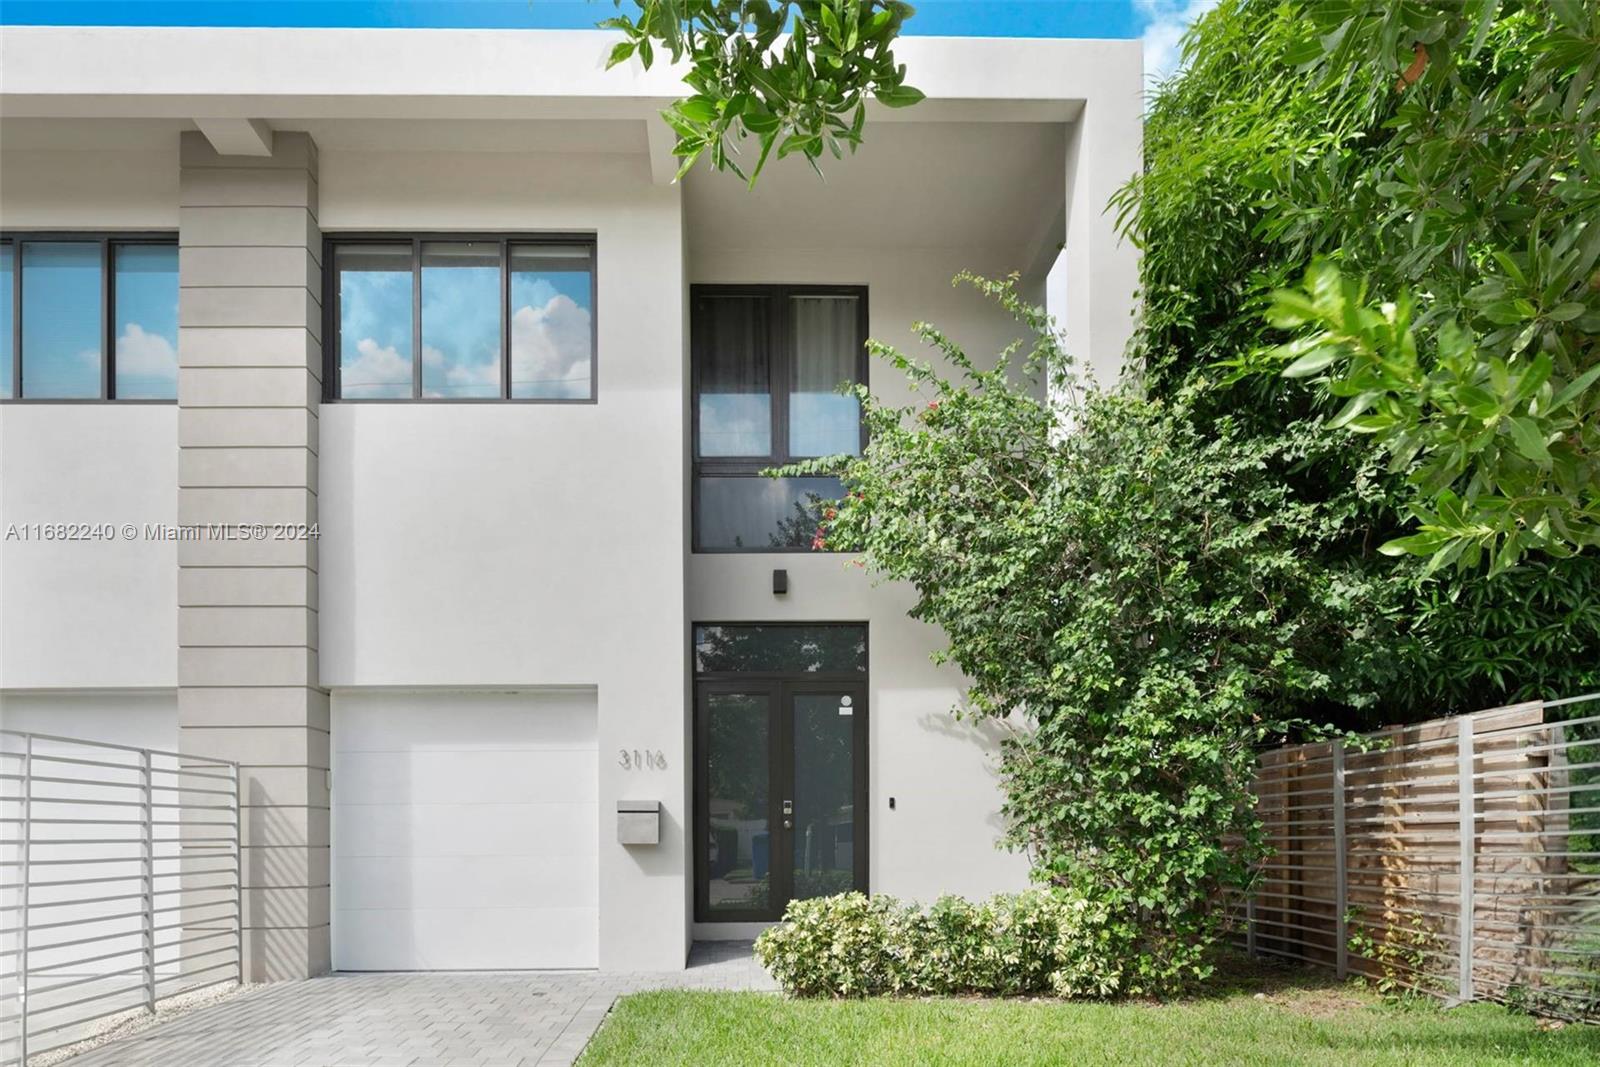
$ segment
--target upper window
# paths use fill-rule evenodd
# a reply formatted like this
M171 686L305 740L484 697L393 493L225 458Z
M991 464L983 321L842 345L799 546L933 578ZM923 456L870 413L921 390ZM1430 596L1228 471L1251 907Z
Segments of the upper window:
M587 401L595 399L595 258L593 242L527 238L446 236L419 238L380 236L331 240L330 305L334 341L328 348L328 397L346 400L394 400L401 399Z
M178 293L178 248L172 236L19 234L0 239L0 398L47 400L175 400L177 395Z
M696 286L693 292L691 330L694 385L694 544L697 551L785 551L810 549L824 508L843 494L839 480L831 477L767 478L760 471L801 459L860 453L864 437L858 399L845 388L866 381L866 290L859 287L789 286Z

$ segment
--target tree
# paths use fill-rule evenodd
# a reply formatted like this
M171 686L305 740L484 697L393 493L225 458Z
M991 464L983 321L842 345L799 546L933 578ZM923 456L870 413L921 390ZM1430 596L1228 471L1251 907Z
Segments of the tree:
M1299 335L1294 341L1234 360L1248 372L1272 366L1291 377L1312 378L1342 404L1330 424L1368 435L1412 488L1403 508L1419 532L1389 542L1384 550L1430 556L1429 570L1452 562L1502 572L1531 551L1559 557L1600 544L1600 121L1600 8L1573 1L1442 3L1343 0L1310 6L1307 15L1318 46L1308 64L1331 92L1345 93L1377 139L1372 147L1334 146L1301 163L1321 179L1320 190L1290 178L1269 202L1261 225L1284 232L1318 226L1330 235L1302 285L1275 293L1269 321ZM1338 225L1337 213L1351 213L1356 225Z
M949 374L878 343L870 346L928 398L924 405L889 407L858 387L870 435L864 454L798 464L787 472L841 476L849 492L818 533L825 547L858 551L874 576L908 582L917 594L912 616L941 628L949 643L937 658L957 665L968 681L966 713L1021 725L1004 745L1001 762L1009 843L1030 852L1036 876L1108 909L1137 947L1129 981L1142 991L1162 991L1205 973L1205 954L1217 934L1220 890L1244 887L1263 846L1249 788L1259 747L1292 732L1315 731L1320 708L1370 701L1387 663L1381 584L1320 551L1342 523L1333 505L1297 499L1274 469L1338 446L1338 436L1309 426L1294 438L1254 438L1229 419L1200 430L1185 402L1079 390L1068 376L1055 395L1073 397L1071 434L1057 433L1059 411L1036 380L1046 369L1070 366L1044 311L1024 305L1010 283L969 279L1012 311L1031 339L985 371L933 326L919 325L916 333L940 354Z
M693 92L661 113L678 137L673 153L681 160L680 179L703 154L717 170L732 170L753 185L775 148L779 159L799 152L820 173L817 162L826 150L836 158L860 145L868 98L897 109L917 103L924 94L905 83L905 66L896 64L891 46L914 9L900 0L631 0L637 15L622 14L599 24L625 34L609 56L610 67L636 56L648 70L660 48L675 62L689 58L685 81ZM755 159L740 163L740 148L752 140L756 146Z
M1150 397L1184 398L1199 428L1226 418L1248 435L1271 439L1330 424L1354 397L1335 395L1349 385L1376 396L1359 415L1394 414L1393 433L1372 423L1338 429L1345 446L1279 465L1278 474L1301 498L1340 508L1344 529L1320 548L1389 584L1397 678L1372 713L1374 723L1587 691L1600 679L1594 655L1600 623L1586 605L1600 581L1600 553L1521 543L1523 529L1539 536L1537 504L1493 516L1472 537L1497 529L1494 551L1477 550L1492 571L1443 567L1421 584L1422 558L1379 556L1379 545L1422 532L1429 538L1402 546L1435 553L1449 546L1424 527L1444 509L1456 518L1499 496L1548 495L1580 524L1593 496L1597 385L1581 383L1596 361L1592 320L1597 292L1572 254L1600 242L1595 215L1593 61L1598 52L1591 4L1577 27L1574 4L1225 0L1189 31L1184 71L1155 90L1146 113L1144 171L1115 198L1121 223L1142 248L1143 316L1132 363ZM1374 358L1355 349L1325 351L1284 379L1287 366L1340 338L1316 336L1351 324L1392 380L1373 389L1353 374ZM1550 375L1514 413L1509 402L1542 353L1550 357ZM1514 530L1518 564L1508 571L1504 536ZM1409 331L1393 331L1389 315L1408 315ZM1545 466L1534 436L1552 453Z

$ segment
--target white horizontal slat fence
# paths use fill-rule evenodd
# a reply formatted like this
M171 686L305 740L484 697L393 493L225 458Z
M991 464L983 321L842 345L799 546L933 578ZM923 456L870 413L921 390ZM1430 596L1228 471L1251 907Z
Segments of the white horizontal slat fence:
M10 1067L84 1039L125 1017L152 1012L166 998L242 979L238 768L227 760L0 729L0 1067Z

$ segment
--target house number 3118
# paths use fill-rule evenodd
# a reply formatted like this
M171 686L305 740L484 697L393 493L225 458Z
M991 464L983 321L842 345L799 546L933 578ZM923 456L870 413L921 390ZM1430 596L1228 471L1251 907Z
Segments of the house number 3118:
M665 770L667 766L667 761L663 751L637 750L619 749L619 766L625 770Z

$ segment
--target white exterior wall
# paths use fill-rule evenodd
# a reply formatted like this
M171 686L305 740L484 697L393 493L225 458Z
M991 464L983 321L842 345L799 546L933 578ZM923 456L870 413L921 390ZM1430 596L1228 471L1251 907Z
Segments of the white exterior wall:
M145 524L173 525L177 517L177 411L168 405L54 404L0 406L0 671L0 689L173 687L177 679L176 542L146 540ZM40 541L20 527L35 523L112 523L116 532L112 540ZM135 524L139 536L127 540L121 527ZM16 539L4 535L13 523L20 528Z
M65 144L53 138L49 120L8 120L7 142L0 152L0 221L6 228L73 229L176 229L178 221L178 133L170 124L98 123L87 148L81 135Z
M322 154L321 220L324 231L399 230L593 232L597 249L597 404L324 404L321 408L321 678L328 688L594 686L599 706L601 968L676 968L685 957L687 758L683 703L687 650L683 622L685 387L681 213L678 187L652 185L643 155L597 155L365 153L328 150ZM630 850L616 843L615 812L619 798L662 801L663 843ZM669 770L623 772L614 756L620 748L660 750Z
M1002 828L993 729L951 716L964 688L959 671L933 666L928 655L944 641L938 630L907 618L915 593L903 584L878 585L846 556L802 552L774 554L692 554L687 577L689 611L692 621L866 621L869 625L869 708L870 884L873 891L929 901L944 893L980 896L1023 888L1028 880L1025 857L996 848ZM951 279L963 269L998 277L1023 266L1004 250L975 248L902 250L836 249L799 254L779 248L692 249L692 283L802 283L861 284L869 287L869 336L921 358L930 358L909 330L913 321L930 321L982 362L1017 337L1016 324L999 307L967 286L952 288ZM868 381L878 397L893 405L913 402L906 380L883 361L871 361ZM787 569L790 592L779 597L771 593L771 570Z

